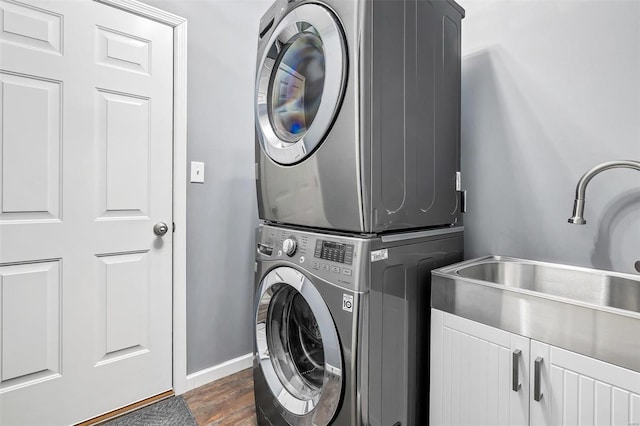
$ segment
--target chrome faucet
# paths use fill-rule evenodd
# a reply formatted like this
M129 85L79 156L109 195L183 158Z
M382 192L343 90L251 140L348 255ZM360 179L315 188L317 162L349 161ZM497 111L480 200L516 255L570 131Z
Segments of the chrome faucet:
M568 223L583 225L587 223L583 216L584 215L585 197L586 187L593 177L606 170L616 168L631 168L640 171L640 161L624 160L616 161L606 162L594 167L582 176L579 181L576 188L576 194L572 217L568 219Z

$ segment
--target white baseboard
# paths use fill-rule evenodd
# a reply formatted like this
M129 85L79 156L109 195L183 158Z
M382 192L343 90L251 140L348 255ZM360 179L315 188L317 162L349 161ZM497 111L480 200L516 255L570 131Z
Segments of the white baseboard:
M249 353L209 368L187 375L185 392L238 372L253 366L253 353Z

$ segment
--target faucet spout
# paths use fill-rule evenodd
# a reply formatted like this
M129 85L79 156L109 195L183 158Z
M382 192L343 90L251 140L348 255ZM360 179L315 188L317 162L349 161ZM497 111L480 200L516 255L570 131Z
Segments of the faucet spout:
M585 196L587 185L596 175L606 170L616 168L628 168L640 171L640 161L624 160L620 161L616 161L606 162L596 166L584 174L580 179L576 187L576 193L572 217L568 219L569 223L582 225L586 224L586 220L584 218Z

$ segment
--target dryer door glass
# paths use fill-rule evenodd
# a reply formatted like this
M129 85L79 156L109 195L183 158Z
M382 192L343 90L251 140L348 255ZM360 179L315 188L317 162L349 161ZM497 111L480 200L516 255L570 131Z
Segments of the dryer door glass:
M342 388L342 357L337 332L331 315L321 295L312 283L300 271L287 267L280 267L271 271L263 280L258 291L259 299L256 316L256 337L257 357L263 374L273 396L285 410L298 416L307 416L310 424L328 424L334 415L341 398Z
M277 64L270 83L268 111L271 124L276 134L282 141L294 143L301 139L307 131L317 114L321 99L324 84L325 68L324 55L322 41L313 31L305 31L295 35L284 47L279 55Z
M320 145L332 125L341 103L346 77L346 50L341 28L335 16L326 8L317 4L306 4L295 8L286 14L271 33L259 46L259 61L256 84L256 135L263 149L270 158L281 164L292 164L302 161Z

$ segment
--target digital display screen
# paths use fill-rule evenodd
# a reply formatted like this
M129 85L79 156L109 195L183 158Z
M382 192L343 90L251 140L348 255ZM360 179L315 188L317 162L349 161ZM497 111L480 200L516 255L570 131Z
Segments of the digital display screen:
M352 264L353 252L353 245L346 244L328 241L318 240L316 244L314 256L326 260L339 263L348 264Z
M341 244L327 241L323 241L323 249L336 249L342 251L344 251L346 246L345 244Z

